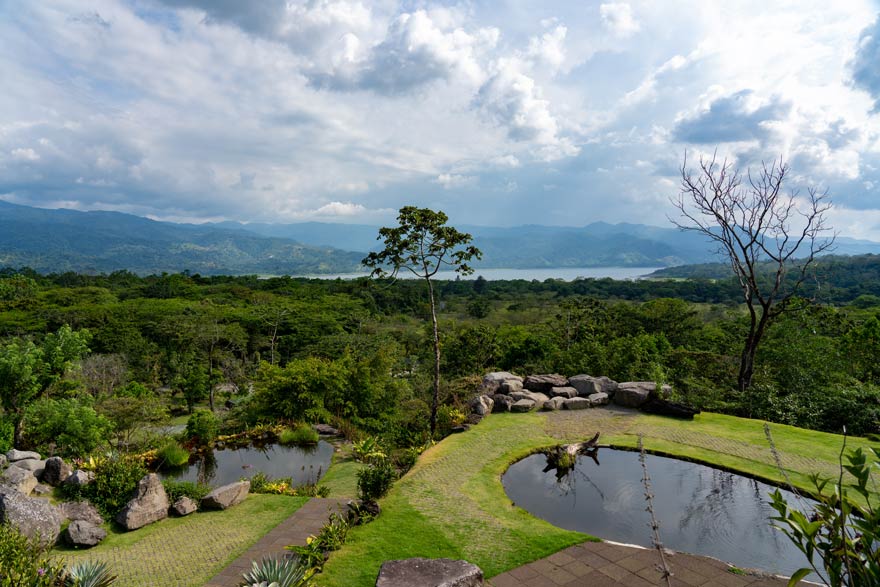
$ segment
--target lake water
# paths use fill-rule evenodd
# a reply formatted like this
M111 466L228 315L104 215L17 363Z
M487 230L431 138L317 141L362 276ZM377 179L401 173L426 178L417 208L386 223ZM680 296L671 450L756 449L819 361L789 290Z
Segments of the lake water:
M316 483L329 467L334 450L332 445L322 440L316 446L306 447L271 445L260 447L253 446L244 448L215 450L183 468L170 472L161 472L160 477L185 481L202 482L216 487L237 481L244 477L249 478L258 472L262 472L274 479L292 476L294 486L309 483Z
M789 576L798 569L807 566L804 556L782 533L771 526L770 517L777 514L769 505L769 493L776 488L767 484L739 475L702 465L659 456L647 455L647 464L654 496L653 502L663 544L673 550L714 557L742 568L752 568ZM573 471L558 481L554 470L542 472L547 462L544 454L532 455L512 465L502 478L506 493L516 505L557 526L614 541L651 547L650 517L647 511L638 452L598 449L598 465L589 456L579 456ZM781 491L789 503L795 505L799 503L792 493ZM800 506L809 510L808 501Z
M565 267L558 268L519 269L503 268L494 268L476 269L473 274L462 279L475 279L480 276L489 281L498 280L534 280L543 281L547 279L560 279L564 281L573 281L580 278L611 278L617 280L632 280L642 278L662 267L603 267L575 268ZM322 279L353 279L368 276L368 273L344 273L338 274L304 275L295 277L302 277ZM441 280L456 280L457 274L452 271L440 271L434 279ZM400 272L400 278L416 279L410 272Z

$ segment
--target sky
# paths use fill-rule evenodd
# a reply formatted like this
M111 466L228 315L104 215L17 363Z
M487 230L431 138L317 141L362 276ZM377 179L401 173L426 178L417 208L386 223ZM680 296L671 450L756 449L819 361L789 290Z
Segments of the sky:
M789 189L827 189L834 204L828 221L840 235L880 240L880 0L738 0L727 2L698 0L417 2L336 0L243 2L234 0L0 0L0 200L39 207L123 211L162 220L193 222L218 221L392 223L400 206L413 205L446 211L452 224L510 226L526 224L581 226L597 221L671 225L685 153L689 163L714 153L744 170L781 158L790 165Z

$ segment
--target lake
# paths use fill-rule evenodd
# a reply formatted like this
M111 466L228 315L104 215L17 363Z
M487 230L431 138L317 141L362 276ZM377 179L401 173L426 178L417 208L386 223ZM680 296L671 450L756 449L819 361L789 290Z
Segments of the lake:
M543 281L547 279L559 279L565 281L573 281L580 278L611 278L617 280L632 280L641 278L661 268L656 267L603 267L573 268L569 267L557 268L516 269L508 268L488 268L476 269L474 273L463 279L475 279L480 276L489 281L500 280L534 280ZM319 279L353 279L368 276L369 273L353 273L306 275L293 276ZM457 274L452 271L440 271L434 279L441 280L456 280ZM409 279L416 279L410 272L401 272L400 278Z

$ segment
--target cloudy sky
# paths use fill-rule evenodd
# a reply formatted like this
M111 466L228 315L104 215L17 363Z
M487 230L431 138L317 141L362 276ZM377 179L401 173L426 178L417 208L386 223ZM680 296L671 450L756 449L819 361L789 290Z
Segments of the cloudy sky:
M454 223L583 225L597 220L667 225L682 159L717 150L744 167L782 156L792 166L792 186L828 188L835 204L831 222L841 234L880 240L880 8L878 0L596 1L532 2L499 0L453 3L337 0L243 2L239 0L0 0L0 199L34 206L116 210L168 220L322 221L389 223L400 206L411 204L445 210Z

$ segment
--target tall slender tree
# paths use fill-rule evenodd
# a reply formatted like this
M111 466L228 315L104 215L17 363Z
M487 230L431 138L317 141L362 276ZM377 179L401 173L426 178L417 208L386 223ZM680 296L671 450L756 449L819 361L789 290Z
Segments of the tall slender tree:
M481 259L481 251L471 244L472 236L447 225L448 217L441 211L407 206L399 210L398 227L382 227L376 240L383 239L384 249L370 254L361 262L366 266L373 269L372 276L396 278L402 269L425 281L429 296L431 313L434 357L433 392L430 426L432 436L436 429L440 384L440 362L441 354L435 295L432 279L442 269L452 270L461 275L469 275L474 271L467 263L473 259Z

